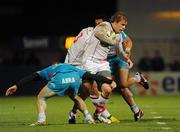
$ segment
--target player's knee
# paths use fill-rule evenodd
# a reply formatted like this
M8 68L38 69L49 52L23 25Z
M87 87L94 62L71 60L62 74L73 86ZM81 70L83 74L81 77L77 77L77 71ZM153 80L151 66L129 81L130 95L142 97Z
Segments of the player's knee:
M124 88L128 87L127 81L121 81L120 86Z
M46 100L48 98L44 95L38 94L37 99L38 100Z
M111 87L102 87L102 94L106 97L108 98L112 91Z

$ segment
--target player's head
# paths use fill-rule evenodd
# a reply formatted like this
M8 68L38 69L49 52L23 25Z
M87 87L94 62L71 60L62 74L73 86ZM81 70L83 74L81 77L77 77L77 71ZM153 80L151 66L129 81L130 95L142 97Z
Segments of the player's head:
M95 25L97 25L104 21L105 21L109 20L106 18L108 17L103 14L98 14L97 16L96 14L95 21Z
M126 27L128 22L127 17L124 12L118 11L116 13L111 16L110 22L112 23L113 29L114 29L116 33L120 33L121 31L125 30Z

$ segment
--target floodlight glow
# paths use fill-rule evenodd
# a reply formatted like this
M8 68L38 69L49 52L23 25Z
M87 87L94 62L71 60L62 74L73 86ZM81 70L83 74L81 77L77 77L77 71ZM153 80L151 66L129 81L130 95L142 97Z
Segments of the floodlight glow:
M68 49L69 49L75 38L74 36L69 36L71 37L66 37L65 44L65 48Z
M155 16L161 19L169 19L180 20L180 11L160 11L162 12L158 12L154 15L157 15Z

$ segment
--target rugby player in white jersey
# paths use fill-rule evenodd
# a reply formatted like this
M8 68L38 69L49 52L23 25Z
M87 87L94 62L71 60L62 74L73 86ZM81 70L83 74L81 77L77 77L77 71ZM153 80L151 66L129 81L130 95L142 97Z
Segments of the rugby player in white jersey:
M89 37L88 47L85 51L83 55L82 63L83 65L83 69L84 69L93 73L99 74L104 76L108 78L111 78L109 63L107 60L107 56L109 52L109 46L114 46L116 47L118 43L118 36L117 36L121 31L121 25L126 23L126 17L118 14L118 12L113 15L113 18L115 19L111 19L111 22L103 22L97 26L95 28L90 38ZM96 114L95 114L98 119L101 117L105 119L111 119L112 117L110 113L106 109L105 105L111 93L112 89L108 84L102 84L101 87L101 91L102 91L100 95L93 95L95 96L90 95L90 97L92 101L96 108ZM115 122L119 122L119 120L115 119Z
M119 35L119 49L117 49L114 47L110 47L110 51L108 55L108 60L110 64L112 75L114 75L116 78L116 82L117 80L120 88L121 94L124 99L129 106L133 113L134 113L134 117L135 121L136 121L140 120L143 115L143 114L142 110L139 109L133 97L133 94L129 88L131 86L137 83L141 84L145 89L148 89L149 87L147 80L144 77L142 73L138 72L137 72L135 76L129 76L129 69L132 68L133 64L130 58L131 51L132 45L132 40L127 36L123 30L125 29L126 25L122 25L122 27L124 27Z
M99 73L104 76L110 78L108 63L106 60L107 59L107 55L109 55L109 47L115 47L120 51L123 53L122 59L123 63L118 64L121 65L119 69L120 69L119 72L122 95L127 103L128 103L134 113L134 115L135 121L139 120L143 115L143 112L138 108L133 99L132 94L128 88L126 87L129 87L136 83L138 83L142 85L145 89L148 89L149 87L147 80L145 79L143 75L139 72L134 76L132 77L128 77L128 68L133 66L133 64L129 57L130 57L130 51L132 47L132 42L130 38L126 37L126 40L122 41L121 37L123 32L122 32L125 28L127 24L127 19L126 15L122 12L117 11L111 18L111 23L105 22L102 23L97 26L94 30L94 36L92 35L89 41L90 44L88 48L84 54L84 63L85 61L84 67L87 71L91 71L91 73ZM106 102L111 92L111 90L108 85L104 84L102 86L102 94L96 99L91 99L94 103L98 111L96 111L96 116L98 112L100 116L106 117L105 118L110 116L106 109L103 112L102 107L103 109L102 104ZM120 48L120 44L122 45L123 42L127 42L127 47L125 47L125 51L122 51L124 47L123 46ZM117 54L117 55L120 60L119 54ZM126 68L122 67L124 66L128 66ZM115 62L116 64L116 59Z
M89 43L90 39L94 29L93 27L89 27L82 30L81 31L75 39L71 46L68 50L68 52L66 56L65 63L67 63L71 64L75 66L83 69L84 68L82 65L82 58L84 53L87 49L91 43ZM99 94L96 88L97 87L96 83L87 81L84 81L81 89L80 90L80 97L85 100L88 96L89 98L89 93L92 95L96 95L97 98L99 95ZM74 124L76 120L75 121L75 117L78 107L77 103L76 105L75 103L72 109L69 113L69 123ZM97 25L106 20L106 17L103 15L98 15L100 16L96 16L95 21L95 25ZM102 119L101 120L108 122L118 122L118 120L114 117L112 116L110 117L111 121L110 120L106 120ZM103 107L102 110L105 110L105 107ZM95 91L97 92L94 92Z
M117 63L119 66L118 65L119 70L119 74L121 81L120 79L121 92L123 97L127 103L131 108L134 113L135 113L134 116L136 121L140 119L143 114L141 110L140 111L136 104L132 96L132 95L131 91L127 88L124 87L130 86L135 83L140 81L142 83L143 81L143 84L140 84L144 87L146 85L143 85L145 83L147 86L147 82L144 82L145 81L142 74L136 75L135 77L127 78L128 72L128 63L130 66L130 68L133 64L129 58L127 57L130 55L130 51L132 47L132 42L130 38L126 36L126 37L123 36L127 35L123 33L123 29L124 30L127 23L127 19L126 18L126 22L122 22L121 25L121 31L118 37L119 44L118 48L121 47L121 54L123 49L121 45L122 45L122 43L126 42L127 46L124 52L122 57L126 59L126 61L123 61L125 60L119 58L119 55L117 58L117 54L115 52L113 53L111 52L116 50L110 48L110 52L108 56L116 59L109 59L111 63L110 62L111 66L112 67L113 63ZM119 17L124 16L126 15L121 12L117 12L118 15L119 13ZM70 120L68 120L73 122L75 118L74 119L73 113L71 117L70 115ZM75 107L71 110L76 112L77 108L78 107ZM113 17L117 17L117 15L113 15L111 19L116 19ZM88 96L83 96L85 97L89 96L87 95ZM127 55L123 55L125 54L127 54ZM111 69L115 70L114 69L114 68ZM85 93L87 93L86 91ZM85 95L84 93L83 95Z

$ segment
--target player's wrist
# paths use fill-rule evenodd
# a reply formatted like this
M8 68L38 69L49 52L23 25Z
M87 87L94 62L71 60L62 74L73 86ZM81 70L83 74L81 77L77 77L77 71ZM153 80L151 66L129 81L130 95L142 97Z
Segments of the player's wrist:
M126 47L125 52L130 52L132 50L128 47Z

